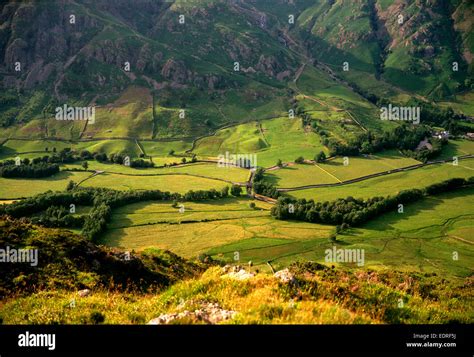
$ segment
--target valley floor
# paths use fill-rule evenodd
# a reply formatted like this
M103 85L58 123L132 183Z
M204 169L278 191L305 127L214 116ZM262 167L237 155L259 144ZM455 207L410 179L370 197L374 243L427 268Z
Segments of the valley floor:
M225 262L244 263L250 261L262 271L269 271L268 262L281 269L297 260L324 262L324 250L334 245L329 239L335 232L335 226L276 220L270 216L271 205L247 197L200 203L183 202L184 212L180 213L168 203L147 203L131 204L114 211L106 232L101 239L102 244L140 252L150 246L168 249L189 259L204 254ZM450 275L465 276L472 274L473 253L472 248L474 205L472 190L466 189L409 205L403 214L387 214L361 227L337 235L337 244L351 248L363 248L366 252L366 266L374 268L394 267L425 272L442 272ZM421 188L454 177L469 178L474 174L474 158L460 159L458 165L447 162L389 174L343 185L338 183L367 175L379 173L420 164L415 160L404 157L394 150L363 157L338 158L322 163L289 164L282 168L275 167L265 173L265 179L290 197L310 199L321 202L352 196L358 198L393 195L407 188ZM88 161L88 172L78 164L64 164L59 174L45 179L12 179L0 178L0 197L6 204L17 198L27 197L49 190L64 190L71 179L83 187L101 187L122 190L136 189L141 190L153 189L184 193L190 190L221 189L232 184L246 185L251 176L248 170L235 167L219 167L216 162L206 161L145 169L135 169L121 165ZM294 135L304 135L297 126L284 127L286 122L269 120L266 125L265 140L280 142L284 130L294 130ZM474 153L474 143L465 140L451 142L446 148L445 157ZM38 150L47 143L13 140L6 146L23 158L22 150ZM153 161L161 158L162 162L179 162L180 156L154 156ZM222 142L230 150L232 130L228 132ZM251 129L252 123L234 129L241 133ZM206 147L206 138L197 143L198 151ZM315 188L297 188L302 186L320 184L330 186ZM452 260L454 250L459 254L459 260ZM253 201L257 207L249 206ZM286 188L297 186L296 190ZM40 156L35 152L32 157Z

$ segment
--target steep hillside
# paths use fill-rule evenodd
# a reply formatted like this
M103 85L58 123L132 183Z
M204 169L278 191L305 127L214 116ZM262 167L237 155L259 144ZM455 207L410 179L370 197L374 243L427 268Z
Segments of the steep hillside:
M23 263L13 263L3 272L0 281L0 297L4 298L8 296L16 295L29 294L42 290L53 289L85 289L98 288L115 289L120 291L135 290L159 289L179 280L197 274L202 270L201 266L184 260L172 253L153 249L141 254L121 251L96 246L85 238L65 230L42 228L20 220L14 220L4 217L0 221L0 245L4 255L3 249L30 249L37 250L37 264Z
M378 79L388 82L391 86L425 95L430 95L435 100L449 95L460 89L470 89L470 84L465 85L464 81L468 73L467 67L471 51L468 39L472 36L472 21L468 15L473 8L464 1L454 1L450 3L443 1L413 1L397 0L395 1L334 1L320 2L306 9L298 18L298 24L292 32L299 34L312 56L319 60L328 64L341 75L356 82L360 86L367 89L375 86L374 82ZM458 63L460 69L456 72L452 69L454 60ZM349 71L343 71L343 62L349 63ZM363 71L367 77L356 74Z
M0 4L0 71L2 90L0 97L0 125L8 129L2 137L21 136L13 124L20 124L30 137L57 137L76 140L85 137L132 137L151 138L200 136L231 122L260 119L285 115L295 94L293 84L306 65L319 67L321 80L338 83L347 88L348 84L336 77L347 79L352 88L360 88L383 97L405 100L410 98L406 91L436 100L445 99L459 91L471 90L472 77L467 65L472 62L472 8L468 0L438 1L322 1L272 2L245 0L230 3L223 0L158 2L149 0L132 3L128 1L105 2L83 1L37 2L24 0ZM80 123L59 127L51 122L45 125L44 120L53 117L56 107L64 105L97 105L103 129L86 128ZM127 111L140 119L117 124L119 130L106 131L117 118L113 111ZM133 96L126 98L130 87L139 88L147 99L145 106L123 108L135 101ZM453 73L452 64L457 61L460 69ZM348 63L349 71L342 71L344 62ZM122 100L118 106L116 101L120 96ZM317 81L312 84L318 90ZM184 119L179 113L185 111Z
M470 66L469 71L472 75L473 69L472 65L474 57L474 32L472 31L473 27L474 17L474 8L471 3L470 5L468 0L463 0L461 1L457 1L458 5L455 11L453 12L452 17L454 21L454 27L456 31L460 33L461 39L462 53L465 60Z
M131 12L129 2L105 3L86 2L81 4L65 1L56 6L51 3L17 2L4 5L2 9L2 49L1 70L5 89L2 122L4 126L52 116L55 107L65 102L71 105L75 103L101 105L112 102L130 85L145 87L154 92L157 105L174 110L177 118L176 109L190 107L192 122L187 131L208 131L207 126L242 118L230 118L216 110L215 105L231 106L238 101L254 101L254 107L267 104L287 95L284 82L291 78L298 67L298 60L274 38L257 26L259 20L242 12L240 6L230 7L219 1L202 4L198 8L191 2L163 3L147 1L134 5ZM156 120L149 112L147 116L150 138L154 133L152 128ZM275 106L278 114L286 110L277 100Z

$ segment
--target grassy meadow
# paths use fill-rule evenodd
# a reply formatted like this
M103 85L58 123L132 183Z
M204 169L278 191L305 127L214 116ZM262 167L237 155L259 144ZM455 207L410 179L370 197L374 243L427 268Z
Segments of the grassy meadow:
M136 180L141 180L143 177L157 175L181 175L200 176L207 178L237 182L244 182L248 180L249 174L248 170L236 167L218 167L217 163L199 162L164 168L134 168L123 165L108 163L102 163L95 161L88 161L88 170L93 170L104 171L113 174L122 174L130 176L136 175ZM76 164L68 164L64 165L64 169L82 169L82 165L78 163ZM174 162L180 162L176 158Z
M55 150L58 152L65 148L70 148L77 151L86 150L90 152L105 152L109 154L114 153L126 153L132 157L138 157L141 152L135 141L122 139L106 140L71 141L39 140L23 140L9 139L4 145L0 146L0 160L15 158L17 155L21 158L30 158L41 157L45 155L51 155Z
M332 242L328 239L335 231L333 226L290 221L274 220L269 213L270 205L258 201L255 209L249 207L250 199L229 199L218 201L195 203L183 202L184 212L180 213L177 207L172 207L170 203L142 203L129 205L114 211L108 230L101 240L101 244L139 251L152 247L170 250L186 258L194 258L204 253L222 261L246 263L250 261L262 271L269 271L267 260L277 269L283 268L295 261L313 261L324 263L325 251L334 244L353 249L365 248L365 267L377 269L398 267L401 258L405 271L437 272L441 271L454 276L466 276L471 272L472 250L474 227L472 223L474 203L474 189L464 189L459 191L428 198L414 204L406 205L404 213L388 213L358 228L353 228L337 235L337 242ZM455 261L449 260L454 249L465 259Z
M338 235L337 239L341 241L340 245L347 245L366 249L366 258L369 266L384 268L389 266L408 271L437 272L441 271L456 276L470 276L473 272L474 253L472 249L474 242L474 187L430 197L416 203L405 205L403 213L394 212L386 214L366 224L360 228L353 228L346 232Z
M310 240L316 237L326 240L333 228L332 227L298 222L287 222L274 220L269 214L270 204L256 201L256 208L249 207L252 200L244 198L229 198L229 199L199 203L183 202L184 212L179 213L179 207L173 208L170 203L144 203L129 205L114 211L109 228L101 241L105 244L129 249L142 250L151 246L167 249L185 257L195 257L201 253L207 253L211 248L223 246L216 255L224 257L227 250L226 244L236 243L244 253L245 248L266 248L267 255L264 259L273 254L274 246L301 240ZM233 256L235 248L230 248ZM241 259L248 258L244 255Z
M288 188L297 186L302 186L314 184L320 184L335 183L352 179L363 176L421 163L413 159L404 157L395 151L387 151L376 155L371 155L364 157L347 157L347 165L344 165L345 159L340 157L322 163L314 164L298 164L267 172L266 177L270 182L278 187Z
M257 158L257 165L264 167L274 166L279 158L284 162L290 162L301 156L308 158L313 158L315 154L322 150L325 150L321 143L318 135L310 131L306 131L302 126L301 119L277 118L258 122L253 122L219 130L215 135L203 138L197 141L193 152L202 156L216 157L219 155L225 155L226 151L230 154L255 154Z
M463 139L456 140L450 140L448 144L443 147L442 152L438 158L445 159L453 159L454 156L473 155L474 153L474 141Z
M185 193L190 190L208 190L213 188L218 190L230 185L223 181L181 174L177 174L150 176L135 176L120 174L104 173L95 176L83 182L80 186L89 187L101 187L119 190L129 190L133 189L140 190L157 190L173 192Z
M6 178L0 178L0 199L8 199L28 197L51 190L54 191L61 191L65 190L70 180L76 181L76 183L90 176L90 172L66 172L62 171L55 175L47 178L16 179Z

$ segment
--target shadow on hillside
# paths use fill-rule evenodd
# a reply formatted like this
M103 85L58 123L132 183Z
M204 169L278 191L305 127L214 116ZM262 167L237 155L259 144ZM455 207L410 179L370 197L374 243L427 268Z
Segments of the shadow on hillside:
M341 162L332 160L326 160L323 165L332 166L343 166L345 165Z
M3 146L0 146L0 160L4 160L6 159L15 157L18 153L17 151L11 148Z
M265 182L267 182L273 185L278 187L281 180L281 178L275 174L266 172L268 173L265 173ZM296 169L291 169L294 170ZM285 169L287 169L286 167ZM280 170L282 170L281 168Z
M316 58L326 63L330 63L334 66L340 66L341 70L343 62L348 62L351 68L363 72L375 75L376 69L375 63L369 63L356 57L349 52L339 49L321 38L316 38L314 46L312 46L312 51L315 57ZM412 91L422 91L426 89L427 83L426 79L421 76L414 75L393 67L384 67L384 71L382 74L382 78L389 83L394 84L398 87ZM361 83L358 83L362 88Z

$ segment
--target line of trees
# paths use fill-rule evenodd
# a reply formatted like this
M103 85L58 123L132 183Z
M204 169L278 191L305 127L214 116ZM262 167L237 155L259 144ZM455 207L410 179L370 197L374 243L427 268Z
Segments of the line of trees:
M388 149L411 150L415 150L420 142L426 138L431 136L431 128L425 125L411 126L404 122L403 124L381 134L368 131L360 134L348 143L342 143L333 138L324 138L322 143L330 148L330 156L337 155L351 155L368 154L382 151Z
M130 165L131 167L136 168L151 168L155 166L153 162L144 160L142 159L133 159L135 160L131 160Z
M106 228L107 223L110 218L112 209L110 205L107 205L104 201L94 205L84 223L82 233L83 235L93 241L95 241L98 237Z
M25 164L17 165L13 164L5 165L0 166L0 177L11 178L37 178L48 177L52 176L60 171L58 164L51 164L42 162L42 163L35 164L31 163L27 165Z
M189 191L183 195L179 193L162 192L158 190L128 191L118 191L106 189L102 189L94 198L94 206L85 221L83 228L82 234L94 241L105 229L111 214L112 209L129 204L144 201L155 200L179 202L180 201L197 201L222 198L228 197L229 191L229 187L225 187L220 191L213 189L207 191L203 190L195 191Z
M112 209L133 203L144 201L196 201L226 198L230 193L237 197L241 195L241 187L231 189L227 186L219 190L206 190L190 191L184 194L165 192L158 190L142 190L120 191L104 188L78 188L70 191L56 192L49 191L8 205L0 205L0 215L6 214L16 218L27 217L42 212L31 220L35 223L50 227L83 227L82 234L92 240L96 239L105 229L110 217ZM90 213L82 216L69 214L68 209L71 204L87 206L92 206Z
M38 216L33 217L31 220L32 223L41 225L47 227L82 227L85 221L85 215L77 215L71 214L67 208L63 206L50 206L45 213Z
M413 158L417 160L425 163L429 160L438 156L442 152L443 146L447 144L449 140L445 139L430 138L429 143L432 145L431 150L425 147L418 150L400 150L405 156Z
M11 159L0 162L0 177L11 178L39 178L52 176L60 171L59 164L64 163L71 163L80 159L78 158L70 148L65 148L59 152L55 152L50 156L37 157L32 159L26 158L20 161L18 166L16 161Z
M280 197L280 193L275 186L268 182L264 181L264 171L266 171L262 168L258 168L255 173L254 175L252 187L253 191L258 194L272 198L276 199L276 198Z
M467 180L460 178L455 178L431 185L421 190L417 189L413 189L402 191L395 196L381 197L374 197L366 200L362 199L357 199L350 196L346 198L333 201L320 202L308 201L304 199L295 200L287 197L279 199L276 205L272 207L271 214L277 219L284 220L288 219L305 221L315 223L331 224L349 226L356 226L368 221L384 213L397 209L399 204L404 204L417 201L426 196L449 191L465 186L474 184L474 176Z
M70 204L88 206L92 205L96 196L101 189L89 188L81 188L80 190L57 192L48 191L7 205L0 205L0 214L6 214L16 218L27 217L33 214L47 209L52 206L62 206L69 207Z
M81 152L81 156L86 157L88 160L92 156L96 161L101 162L105 162L124 165L128 157L130 167L138 167L145 168L154 167L154 163L150 161L146 161L142 159L138 159L130 160L130 156L126 154L120 153L113 153L109 155L105 153L94 153L92 154L86 151Z

